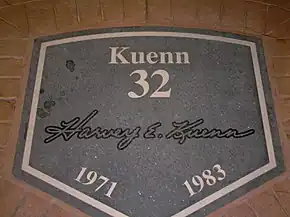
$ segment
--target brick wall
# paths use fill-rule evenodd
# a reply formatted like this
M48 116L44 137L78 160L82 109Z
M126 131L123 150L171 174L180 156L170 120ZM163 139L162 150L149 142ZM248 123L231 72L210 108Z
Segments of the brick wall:
M72 207L14 178L11 173L13 162L25 86L27 78L33 39L37 36L53 34L84 29L106 27L142 25L157 25L187 27L211 29L258 36L263 39L266 53L267 62L280 129L287 171L281 176L210 215L210 216L239 217L285 217L290 216L290 146L289 142L290 138L290 2L286 0L261 0L257 1L229 0L40 0L36 1L20 0L0 0L0 217L81 217L85 215Z

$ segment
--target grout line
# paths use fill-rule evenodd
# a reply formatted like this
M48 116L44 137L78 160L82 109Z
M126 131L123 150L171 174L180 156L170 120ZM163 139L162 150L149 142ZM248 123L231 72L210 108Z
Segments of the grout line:
M12 23L8 21L1 17L0 16L0 20L7 24L11 26L18 31L21 32L19 28L20 27L18 27Z
M268 22L267 22L269 14L269 4L268 6L267 4L266 9L264 16L263 15L264 24L262 32L262 34L266 34L266 33Z
M126 20L125 19L125 2L126 1L122 0L122 21Z
M101 9L101 5L100 0L97 0L98 8L97 14L98 13L96 17L97 21L95 22L99 22L102 21L102 17L101 12L102 14ZM101 18L98 17L101 16Z
M289 195L290 193L290 192L286 191L277 190L276 193L286 194Z
M3 59L11 59L20 60L24 60L24 57L14 56L0 56L0 60Z
M57 24L56 13L56 8L54 3L52 3L52 5L54 20L56 29L58 30L59 28Z
M16 37L10 37L6 36L8 37L1 37L0 40L3 40L1 41L6 40L16 40L14 39L21 40L26 40L27 41L29 37L22 37L24 36L20 37L22 36Z
M169 0L169 20L173 21L174 20L173 13L173 9L172 4L173 6L172 1L173 0Z
M268 34L267 33L263 33L260 35L264 36L269 37L269 38L278 40L279 38L276 37Z
M284 7L278 6L280 5L275 5L275 7L280 8L278 9L284 10L288 12L290 12L290 9Z
M264 24L264 28L263 35L269 35L274 31L272 30L267 32L269 22L268 21L270 13L269 12L269 7L267 4L266 9L266 10L265 14L266 12L264 19L265 23ZM277 28L277 25L276 26Z
M280 100L283 100L281 101L286 100L290 100L290 95L280 94L278 94L280 98Z
M79 8L77 2L77 0L75 0L76 13L77 23L80 24L80 19Z
M10 6L16 6L23 5L29 3L38 2L45 1L43 0L31 0L29 1L22 2L16 3L11 4L13 3L8 4L10 5L0 7L0 9L12 7Z
M25 3L24 7L26 20L27 22L27 32L29 36L30 31L29 18L28 19L27 7Z
M243 32L246 32L248 21L248 12L247 7L248 6L244 5L245 10L244 13L244 23Z
M200 16L199 18L200 12L200 6L199 8L200 4L201 1L197 1L196 3L195 18L197 23L200 23Z
M258 3L264 5L273 5L273 4L262 1L256 0L244 0L247 2L251 2Z
M281 75L277 75L273 74L272 77L278 79L289 78L290 76L290 74Z
M148 0L145 0L145 23L147 23L149 18L149 15L148 12L149 14L148 9Z
M0 74L0 79L20 79L23 77L21 76L4 76L6 75L2 76Z
M13 121L14 120L0 120L0 124L11 124Z
M224 7L223 2L224 4L223 0L220 0L219 16L219 24L221 27L222 23L223 15Z
M20 35L18 36L9 36L11 37L7 36L0 37L0 41L4 41L19 40L28 40L32 38L33 39L32 37L27 34L27 36Z
M17 97L0 97L0 101L8 101L17 100Z
M276 28L275 26L276 29L282 25L283 25L289 21L290 21L290 17L285 20L276 25ZM272 34L275 29L274 29L272 30L271 30L265 34Z
M279 198L275 190L274 189L273 187L272 189L273 195L275 199L284 213L286 216L290 216L289 215L280 202Z
M272 56L272 58L290 58L290 54L288 55L281 56L277 55Z
M278 37L275 39L280 40L290 40L290 36L285 36L287 37Z
M282 6L270 3L262 2L264 1L252 0L245 0L245 2L249 2L258 3L264 5L275 7L279 8L283 10L288 11L290 12L290 9L286 8Z
M258 214L248 201L245 201L245 204L248 205L248 206L254 215L255 217L259 217L259 215Z
M290 21L290 17L280 23L279 25L282 25Z
M105 21L104 9L102 0L99 0L100 9L101 17L101 21Z

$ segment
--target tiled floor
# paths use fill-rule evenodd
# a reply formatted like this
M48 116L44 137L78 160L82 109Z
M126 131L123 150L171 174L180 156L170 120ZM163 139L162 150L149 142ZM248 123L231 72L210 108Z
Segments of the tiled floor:
M39 0L35 1L21 0L0 0L0 217L80 217L86 215L79 211L35 188L15 179L11 173L15 150L25 87L28 73L32 44L34 38L41 35L49 35L58 33L83 29L119 26L150 25L161 25L212 29L237 33L255 35L263 39L268 67L280 128L286 167L286 172L280 177L251 192L245 196L210 215L211 216L242 217L283 217L290 216L290 177L289 173L290 165L290 64L290 2L286 0L267 0L253 1L231 0L111 0Z

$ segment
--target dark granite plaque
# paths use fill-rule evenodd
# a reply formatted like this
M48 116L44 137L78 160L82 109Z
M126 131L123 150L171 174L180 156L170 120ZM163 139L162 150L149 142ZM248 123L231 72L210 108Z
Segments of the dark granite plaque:
M31 68L27 88L14 170L14 174L19 178L67 202L92 216L137 217L202 217L237 198L283 172L283 163L276 120L261 40L256 38L217 32L174 28L149 28L120 28L72 33L36 39L31 62Z

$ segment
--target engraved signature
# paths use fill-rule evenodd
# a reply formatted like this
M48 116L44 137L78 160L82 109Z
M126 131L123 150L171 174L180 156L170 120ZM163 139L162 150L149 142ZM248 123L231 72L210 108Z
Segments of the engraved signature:
M79 139L89 139L93 138L98 139L107 139L112 138L119 139L117 146L118 150L123 150L129 146L135 139L140 138L141 130L140 126L133 128L107 128L97 127L94 129L86 125L99 113L98 110L94 110L83 119L76 117L68 121L61 121L59 126L46 126L45 131L49 136L43 140L45 143L49 143L61 137L66 141L68 141L75 136ZM204 119L201 118L192 122L188 120L178 122L176 121L172 122L173 129L165 134L159 132L157 133L158 128L162 126L162 122L157 122L147 127L147 128L143 134L143 139L161 139L163 136L167 139L172 139L177 140L179 144L184 144L187 139L211 139L216 138L223 139L233 138L237 139L249 136L255 133L255 129L249 129L241 132L234 128L230 128L223 130L215 128L211 129L205 128L196 128L204 123Z

